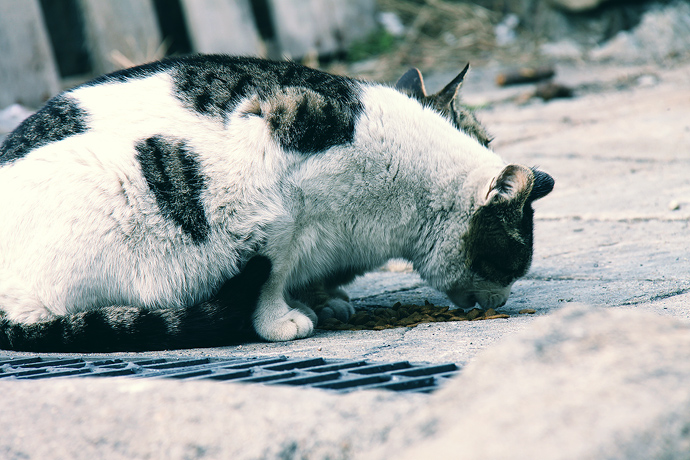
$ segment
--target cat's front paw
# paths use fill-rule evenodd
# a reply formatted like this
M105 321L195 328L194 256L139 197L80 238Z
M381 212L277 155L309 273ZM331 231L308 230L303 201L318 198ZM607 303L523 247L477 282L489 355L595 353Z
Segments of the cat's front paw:
M312 334L314 329L314 323L306 314L299 310L287 307L287 309L282 315L258 316L254 319L254 326L258 335L264 339L270 341L287 341L306 337Z
M317 324L318 319L317 315L313 309L309 307L305 304L297 300L289 299L287 302L290 307L299 311L306 315L312 322L313 324Z
M319 323L322 323L328 319L335 318L343 322L347 322L354 313L355 311L354 307L348 302L339 298L331 298L324 304L320 306L316 311Z

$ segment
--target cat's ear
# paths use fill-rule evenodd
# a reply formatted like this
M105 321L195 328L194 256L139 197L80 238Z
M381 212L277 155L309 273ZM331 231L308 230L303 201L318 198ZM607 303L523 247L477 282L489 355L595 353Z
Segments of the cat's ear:
M535 168L532 169L519 165L512 164L507 166L492 180L485 198L485 204L493 204L510 203L515 204L519 207L545 196L553 189L555 183L552 177L546 173Z
M536 168L532 168L532 172L534 176L534 182L528 200L533 201L541 198L547 195L553 190L555 183L554 179L548 174L542 171L537 170Z
M505 167L491 182L485 198L485 205L513 202L524 204L531 193L534 179L534 175L530 169L520 165L511 164Z
M466 74L469 69L469 62L460 73L447 85L443 89L431 96L429 96L437 107L448 107L457 94Z
M400 91L405 92L415 98L421 100L426 97L426 91L421 72L416 68L411 68L397 81L395 88Z

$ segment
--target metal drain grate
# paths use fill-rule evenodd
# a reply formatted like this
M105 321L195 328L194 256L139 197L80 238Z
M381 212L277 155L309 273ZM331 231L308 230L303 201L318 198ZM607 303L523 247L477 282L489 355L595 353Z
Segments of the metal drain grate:
M259 358L169 358L83 357L70 358L32 357L25 358L0 356L0 379L35 379L88 376L95 377L128 376L134 378L160 377L190 380L209 380L314 387L343 393L357 390L370 389L428 393L438 388L446 379L459 371L457 364L413 364L406 361L387 363L371 363L364 360L355 361L327 360L322 358L290 359L283 357Z

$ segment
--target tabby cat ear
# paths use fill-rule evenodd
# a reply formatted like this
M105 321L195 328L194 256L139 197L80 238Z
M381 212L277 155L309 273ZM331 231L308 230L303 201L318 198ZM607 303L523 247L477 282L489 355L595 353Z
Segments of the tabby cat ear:
M486 197L486 204L495 204L512 202L524 207L524 204L542 198L552 191L555 183L554 179L546 173L535 168L529 168L519 165L512 164L505 167L498 176L493 179Z
M409 94L413 97L420 100L426 97L426 91L421 72L416 68L411 68L398 80L395 86L397 90L405 92Z
M525 203L531 192L534 179L534 175L530 169L520 165L511 164L505 167L498 176L493 179L486 197L486 204L495 204L511 202L517 200L521 203Z
M447 85L441 90L430 97L438 107L448 107L452 101L456 96L460 87L469 68L469 62L462 71Z

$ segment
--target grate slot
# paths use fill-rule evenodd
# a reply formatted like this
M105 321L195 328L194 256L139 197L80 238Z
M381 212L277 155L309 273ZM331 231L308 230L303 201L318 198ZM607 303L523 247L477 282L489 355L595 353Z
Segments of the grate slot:
M105 377L126 376L130 376L136 374L136 370L131 368L123 368L125 369L120 369L108 371L97 371L92 374L95 377Z
M382 389L391 390L396 392L414 390L422 388L435 386L436 382L434 377L421 377L412 379L393 382L370 386L366 389Z
M437 374L451 372L459 370L458 366L452 363L448 364L439 365L431 366L426 366L400 371L394 372L391 374L398 376L414 377L423 376L435 375Z
M72 376L83 374L91 373L90 369L83 368L81 369L68 370L62 371L52 372L48 372L31 375L23 377L17 377L20 379L38 379L63 377Z
M283 357L277 357L279 358L261 359L251 360L247 362L238 364L234 364L230 366L223 366L224 368L229 369L244 369L259 366L263 366L276 363L283 362L287 361L287 358Z
M0 378L5 377L22 377L26 376L39 374L43 373L47 373L47 369L34 369L36 370L19 371L9 372L2 374L0 374Z
M161 364L150 364L152 365L137 364L148 369L155 370L176 369L176 368L196 366L198 365L211 363L209 358L202 358L204 359L187 360L159 363Z
M374 374L393 371L401 369L406 369L412 367L410 363L406 361L403 361L386 364L378 364L370 365L356 369L351 370L351 372L359 374Z
M392 377L385 375L373 375L371 376L348 379L316 385L313 387L325 389L341 390L368 385L376 384L384 382L390 381Z
M25 364L35 363L41 361L41 358L37 357L30 358L16 358L6 359L0 360L0 366L8 365L15 366Z
M245 377L249 377L253 374L251 370L239 370L232 372L219 372L203 378L206 379L219 380L221 381L237 379Z
M179 373L170 373L165 376L165 378L183 379L197 377L210 375L213 371L209 369L200 369L198 370L181 372Z
M306 370L310 372L328 372L342 370L349 370L353 368L364 366L368 364L366 361L358 361L354 362L350 362L335 364L328 364L307 369Z
M237 382L265 383L270 382L277 380L290 378L300 375L296 372L285 372L283 373L279 373L270 375L266 375L248 378L239 379L235 381Z
M319 366L325 364L325 360L322 358L313 358L315 359L297 360L290 360L282 364L271 366L264 368L273 371L283 371L297 369L302 369L310 367L314 367Z
M68 359L45 361L41 360L37 362L24 364L20 365L20 367L27 368L50 367L64 367L71 364L80 363L84 362L82 359L78 358L76 359Z
M79 362L81 363L68 364L60 367L66 368L77 369L84 368L88 367L88 364L84 362Z
M324 373L315 375L307 376L299 376L292 378L271 381L271 384L282 385L308 385L337 379L341 377L341 372L331 372L329 373Z
M103 369L121 369L125 368L130 367L130 364L126 363L120 363L108 364L100 365L96 363L92 363L93 366L96 366Z

